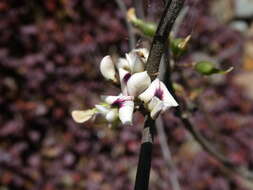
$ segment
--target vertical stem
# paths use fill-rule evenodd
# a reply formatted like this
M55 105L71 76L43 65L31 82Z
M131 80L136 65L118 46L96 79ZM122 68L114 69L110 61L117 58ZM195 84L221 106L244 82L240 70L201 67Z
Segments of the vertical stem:
M166 139L166 136L164 128L164 124L161 116L157 118L156 123L157 134L158 136L161 148L165 163L170 173L169 172L169 177L172 188L172 190L181 190L180 183L179 185L178 173L177 169L171 155L170 149Z
M169 0L167 3L161 19L158 26L157 30L152 43L149 55L147 62L146 69L148 73L152 80L156 79L159 68L160 61L165 49L165 43L171 30L174 23L184 3L184 0ZM155 121L149 116L146 116L146 119L144 125L142 141L137 172L136 179L135 190L148 190L150 172L152 155L152 149L154 134Z
M142 141L139 159L137 171L135 186L135 190L148 190L150 172L152 156L152 150L154 134L154 129L155 121L151 118L148 116L147 115L144 125L142 140Z
M166 7L159 24L155 35L151 46L150 52L147 63L146 69L152 80L153 80L157 77L161 58L163 53L164 53L165 47L165 42L167 41L168 37L168 36L177 17L184 4L184 0L173 0L167 2Z

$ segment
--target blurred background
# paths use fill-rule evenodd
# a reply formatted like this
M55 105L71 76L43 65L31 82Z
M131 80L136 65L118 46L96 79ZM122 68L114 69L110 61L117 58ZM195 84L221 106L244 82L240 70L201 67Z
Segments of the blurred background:
M113 131L105 125L88 122L84 124L75 124L69 112L74 109L88 109L98 102L101 94L118 94L120 91L105 81L99 72L99 64L102 57L108 54L122 56L129 51L129 37L124 14L114 0L0 0L0 190L59 190L106 190L117 189L124 190L133 189L140 145L143 117L140 113L135 114L133 127L119 127ZM199 107L193 114L191 119L198 129L212 144L218 150L239 166L244 166L253 172L253 11L253 0L186 0L185 13L179 27L177 35L182 37L191 34L192 38L187 52L177 63L180 71L191 86L185 87L181 82L177 73L173 74L173 79L186 88L183 97L190 100ZM182 124L170 111L164 115L166 136L178 171L179 180L182 190L240 190L253 189L249 184L228 172L214 159L205 152L184 128ZM161 190L172 190L169 178L170 172L162 155L158 139L155 139L150 185L150 189ZM146 20L157 23L164 7L163 0L143 0L143 4L137 0L123 0L126 8L135 7L139 16L141 6ZM234 67L233 71L226 75L203 77L190 67L190 63L199 60L208 60L214 62L222 68ZM151 39L136 32L137 47L148 47Z

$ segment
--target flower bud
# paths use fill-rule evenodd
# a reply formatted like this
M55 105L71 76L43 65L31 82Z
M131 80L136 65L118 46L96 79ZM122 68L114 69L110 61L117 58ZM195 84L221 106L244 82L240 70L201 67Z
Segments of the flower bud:
M233 70L233 67L228 68L230 69L224 70L223 70L216 68L214 63L206 61L202 61L195 63L194 69L201 74L204 75L221 74L226 74Z
M189 41L191 37L190 35L185 38L181 38L171 39L170 46L174 57L178 58L178 57L182 55L186 52Z
M137 18L135 13L135 9L131 8L132 9L129 9L127 13L127 17L130 23L131 23L139 30L145 35L151 37L153 37L155 34L157 26L153 23L149 22L146 22L142 20Z

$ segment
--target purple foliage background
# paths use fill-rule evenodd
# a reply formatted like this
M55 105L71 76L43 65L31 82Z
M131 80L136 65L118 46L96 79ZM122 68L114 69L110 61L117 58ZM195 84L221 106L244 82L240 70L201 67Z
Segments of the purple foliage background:
M40 0L36 1L24 0L1 0L0 5L0 128L0 189L24 189L31 190L41 189L45 190L64 189L72 190L84 189L91 190L132 189L133 187L140 144L143 117L137 113L134 120L134 127L122 127L112 130L103 125L90 122L80 125L73 122L69 112L74 109L88 109L98 102L100 94L117 94L119 91L105 81L99 72L99 62L104 55L111 54L122 54L128 51L128 35L122 14L114 1L100 0L96 1L90 0ZM222 81L210 85L210 81L189 69L183 69L193 89L202 86L208 86L202 95L203 103L213 119L214 128L208 127L205 117L199 110L195 112L192 119L202 133L229 158L238 164L253 169L253 129L253 106L252 101L246 98L240 87L233 83L233 75L241 70L242 46L244 42L244 38L240 33L233 30L226 25L220 23L206 11L210 1L200 0L194 3L189 0L187 4L192 6L179 32L183 36L192 32L193 36L188 54L178 64L183 64L191 61L193 55L201 51L207 52L215 57L222 57L222 67L234 65L235 69L232 73L224 77ZM179 178L183 190L203 189L208 190L245 190L244 185L235 178L231 178L227 172L223 170L219 163L197 146L195 141L191 139L180 122L170 112L165 115L166 132L175 162L178 168ZM154 147L150 189L171 189L169 181L169 171L162 156L157 138ZM148 1L147 13L149 18L156 20L162 9L162 1ZM234 46L239 47L237 51L233 52L227 56L226 50ZM132 1L126 0L127 7L133 7ZM176 73L174 79L178 80ZM139 35L138 40L143 40Z

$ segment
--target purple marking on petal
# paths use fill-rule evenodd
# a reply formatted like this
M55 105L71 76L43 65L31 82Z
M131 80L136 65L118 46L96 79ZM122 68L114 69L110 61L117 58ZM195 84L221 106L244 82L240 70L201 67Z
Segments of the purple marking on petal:
M131 75L132 74L128 73L123 77L123 80L126 84L129 79L130 79Z
M161 88L157 88L154 95L155 96L161 100L163 100L163 90Z
M126 100L118 99L114 101L111 105L112 107L121 108L123 105L125 101Z

